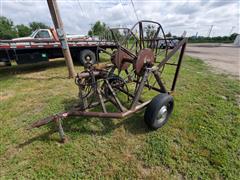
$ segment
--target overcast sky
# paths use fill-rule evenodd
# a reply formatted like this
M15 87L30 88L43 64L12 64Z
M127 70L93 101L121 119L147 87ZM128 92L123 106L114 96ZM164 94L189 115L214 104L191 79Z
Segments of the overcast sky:
M109 27L117 27L122 26L130 28L137 20L137 15L139 19L153 20L161 23L166 32L172 32L172 34L180 35L185 30L187 31L189 36L194 35L198 32L198 35L207 36L210 26L213 25L212 36L229 35L231 31L239 33L240 0L157 0L133 0L136 11L136 15L135 14L131 0L57 0L65 28L67 33L78 34L86 34L92 24L98 20L105 22ZM47 4L46 0L0 0L0 14L12 19L15 24L27 24L33 21L39 21L45 23L50 26L53 26Z

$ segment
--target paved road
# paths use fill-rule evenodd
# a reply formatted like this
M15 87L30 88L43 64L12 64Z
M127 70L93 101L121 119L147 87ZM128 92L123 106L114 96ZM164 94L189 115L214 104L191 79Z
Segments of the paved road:
M225 44L188 44L186 51L186 54L203 60L208 64L213 67L215 67L216 71L225 73L230 74L236 76L240 79L240 47L236 47L231 45Z

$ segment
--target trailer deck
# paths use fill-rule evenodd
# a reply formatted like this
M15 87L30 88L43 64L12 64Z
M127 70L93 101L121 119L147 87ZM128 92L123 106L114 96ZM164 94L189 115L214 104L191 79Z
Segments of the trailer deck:
M38 40L32 39L34 40L0 40L0 64L6 65L10 65L11 60L16 60L17 64L25 64L34 63L42 61L47 61L51 58L56 58L63 57L61 50L61 45L59 41L53 40ZM101 50L99 49L114 49L117 47L115 41L100 40L102 41L90 40L81 40L75 39L77 40L69 40L68 43L72 56L75 61L79 61L82 63L84 62L84 58L81 54L81 52L85 51L84 56L90 56L94 61L98 61L98 57ZM88 51L86 54L86 50Z

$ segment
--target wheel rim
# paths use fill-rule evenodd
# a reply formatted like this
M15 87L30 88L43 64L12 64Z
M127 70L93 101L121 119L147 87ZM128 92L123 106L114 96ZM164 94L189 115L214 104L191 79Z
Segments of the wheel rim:
M88 54L85 58L86 63L90 63L91 62L91 58Z
M168 112L167 110L167 106L162 106L159 111L157 115L157 122L160 123L161 123L165 120L166 120Z

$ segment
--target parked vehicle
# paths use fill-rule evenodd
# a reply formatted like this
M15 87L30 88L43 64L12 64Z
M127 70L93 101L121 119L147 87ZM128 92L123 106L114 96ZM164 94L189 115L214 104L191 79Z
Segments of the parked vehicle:
M11 66L11 60L15 60L17 64L30 64L45 61L47 61L52 58L58 58L63 57L60 43L55 29L39 29L35 31L29 36L27 37L16 38L11 40L0 40L0 66ZM99 54L101 51L101 49L106 49L108 48L115 49L116 45L114 41L100 40L93 39L83 35L67 35L68 43L72 56L74 61L77 61L84 65L87 62L96 63L99 58Z
M30 36L17 38L12 39L13 41L32 40L36 39L41 40L58 40L57 31L56 33L55 29L51 28L49 29L38 29L32 32L32 34ZM89 38L88 36L84 35L67 34L66 36L68 40L78 39L81 40L88 40Z
M179 40L177 39L166 39L164 40L162 39L158 40L156 40L151 46L155 47L153 48L167 49L165 48L172 49L178 44Z
M164 41L163 40L160 46L160 48L166 49L164 48L168 47L168 49L172 49L176 46L179 41L175 39L167 39L167 41L166 39L167 43Z

